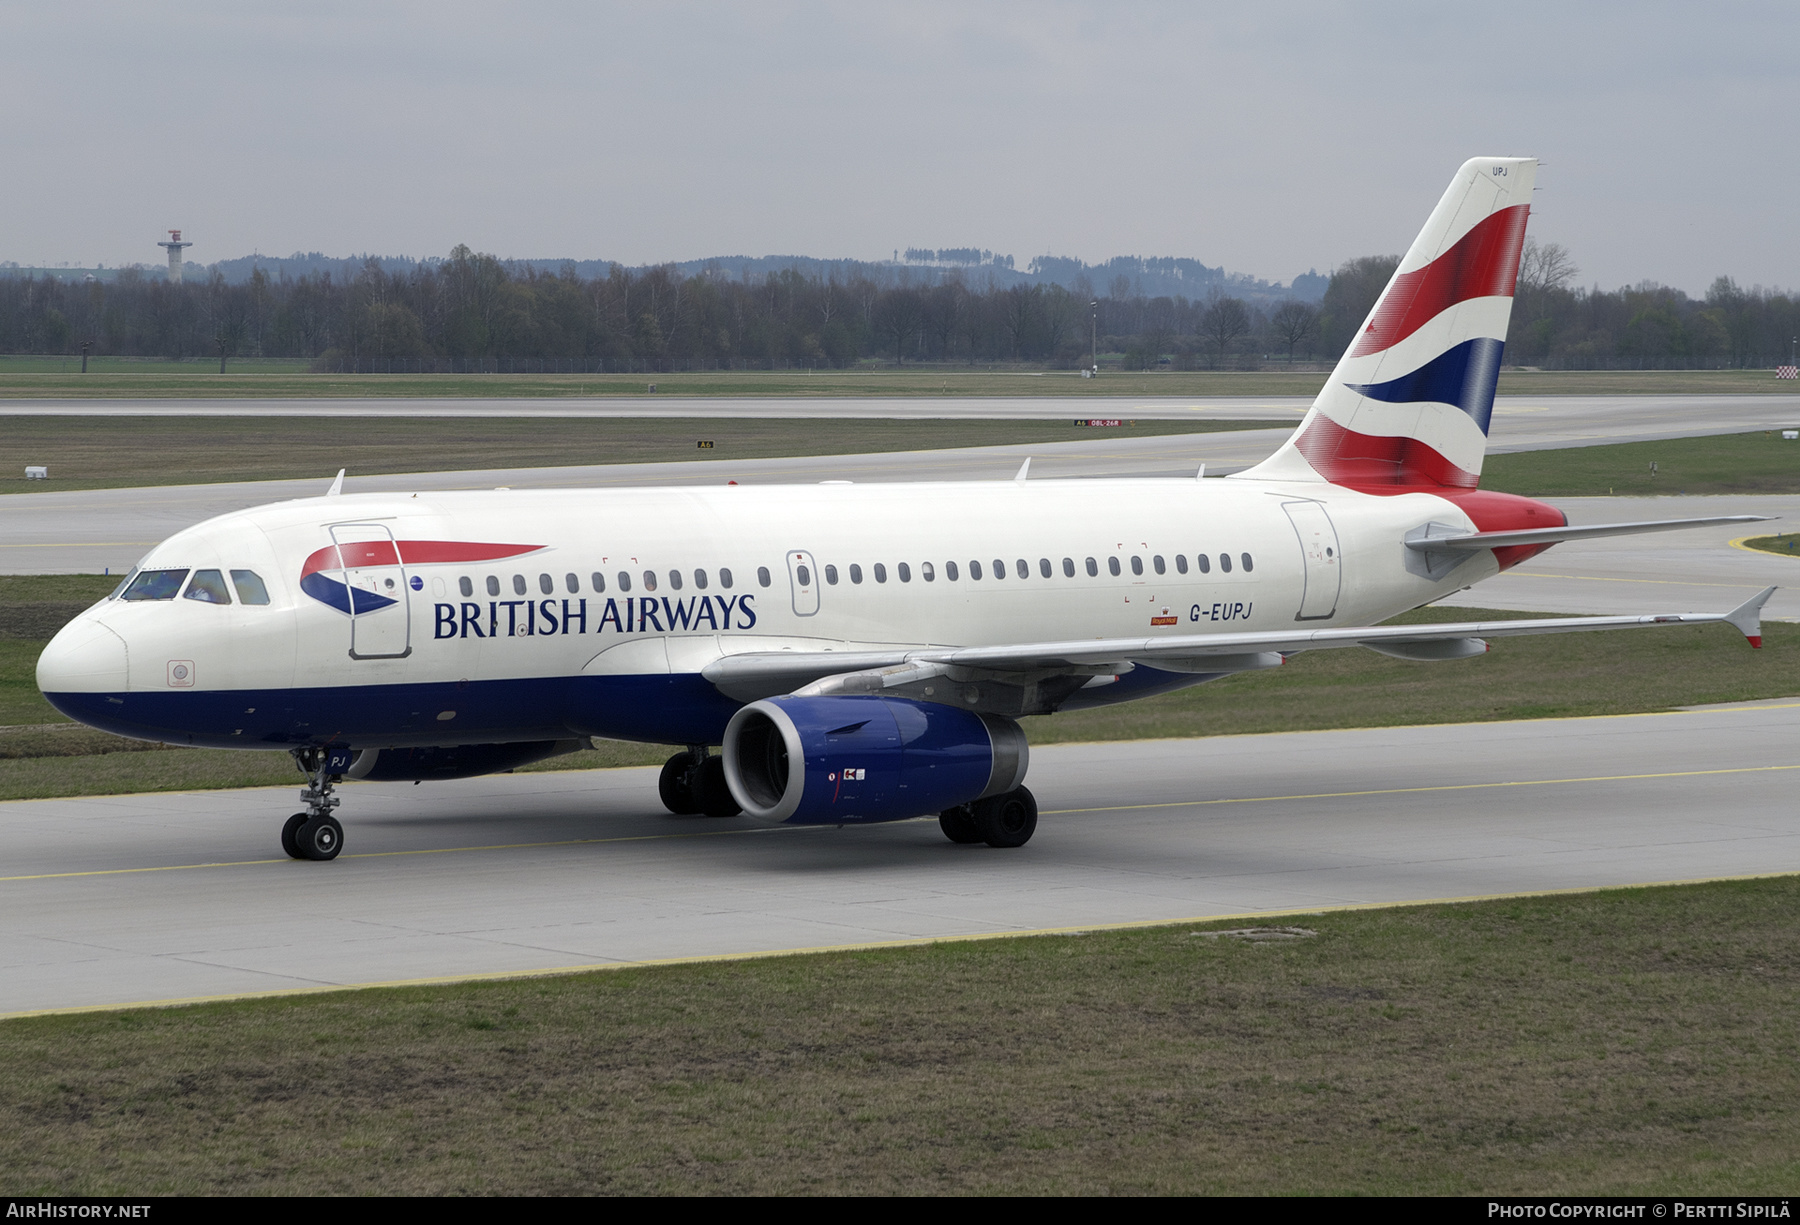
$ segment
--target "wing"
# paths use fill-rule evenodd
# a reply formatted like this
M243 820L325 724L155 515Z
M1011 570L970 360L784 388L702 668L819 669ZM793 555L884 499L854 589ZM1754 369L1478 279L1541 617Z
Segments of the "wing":
M702 675L726 695L744 701L793 692L823 694L904 691L912 697L939 677L954 683L987 680L1022 687L1048 709L1093 677L1119 675L1140 664L1166 671L1221 674L1278 666L1287 655L1309 650L1359 646L1401 658L1427 660L1463 658L1486 652L1488 638L1622 629L1674 624L1730 624L1742 632L1752 647L1761 647L1760 611L1777 588L1771 587L1726 613L1679 613L1321 629L1033 643L974 647L926 647L875 651L761 652L725 656L703 667ZM1028 695L1019 713L1035 713Z

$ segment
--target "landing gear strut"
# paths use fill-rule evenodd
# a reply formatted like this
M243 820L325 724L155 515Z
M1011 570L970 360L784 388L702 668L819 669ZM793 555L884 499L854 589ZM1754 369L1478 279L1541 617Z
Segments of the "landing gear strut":
M669 811L678 815L703 815L719 818L737 816L742 810L730 791L724 775L723 758L709 754L707 746L699 745L672 756L665 764L659 778L659 798Z
M958 844L986 843L995 848L1015 848L1025 844L1035 831L1038 814L1035 798L1027 787L1020 788L945 810L940 815L940 827L947 838Z
M322 861L334 859L340 852L343 840L342 826L330 812L342 802L331 794L350 763L350 754L345 749L308 746L290 750L297 767L308 780L299 796L307 809L288 818L281 831L281 848L292 858Z

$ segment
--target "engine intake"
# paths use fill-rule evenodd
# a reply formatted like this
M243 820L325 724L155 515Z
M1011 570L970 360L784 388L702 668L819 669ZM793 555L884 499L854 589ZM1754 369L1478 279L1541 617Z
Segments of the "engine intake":
M900 820L936 812L1020 787L1028 768L1028 748L1023 731L1011 719L938 704L875 696L786 697L759 700L738 710L725 730L722 754L727 785L747 816L771 824L830 824Z

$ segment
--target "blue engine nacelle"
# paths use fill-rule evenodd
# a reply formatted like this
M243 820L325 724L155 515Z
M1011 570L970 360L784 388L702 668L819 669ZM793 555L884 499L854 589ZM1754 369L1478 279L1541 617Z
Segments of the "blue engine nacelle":
M736 713L724 732L722 754L727 785L747 816L772 824L830 824L900 820L930 814L1019 787L1026 773L1029 753L1023 732L1013 720L942 705L888 697L844 696L774 697L749 704Z
M417 748L364 749L358 753L344 774L346 778L370 781L428 781L457 779L507 771L534 762L587 747L587 742L579 740L562 740Z

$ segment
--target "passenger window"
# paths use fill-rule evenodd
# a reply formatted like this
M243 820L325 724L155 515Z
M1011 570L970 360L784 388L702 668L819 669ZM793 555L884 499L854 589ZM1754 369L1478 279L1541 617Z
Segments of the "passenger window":
M512 579L512 583L514 594L519 595L525 595L527 592L527 585L524 576L520 574L515 574Z
M487 593L491 596L498 596L500 593L500 586L498 577L493 575L488 575L486 581L486 585Z
M1029 577L1030 570L1028 562L1023 557L1015 560L1015 572L1020 579L1025 579Z
M650 570L645 570L642 576L645 591L654 592L657 588L657 580L654 572Z
M1085 566L1087 574L1091 577L1098 576L1098 571L1096 559L1091 556L1085 559Z
M953 561L947 561L945 564L945 573L948 581L958 581L959 577L959 570L957 564Z
M1231 559L1229 553L1222 553L1219 558L1221 571L1225 573L1230 573L1232 569Z
M935 571L932 563L926 562L921 564L920 571L922 579L927 582L935 581Z
M796 567L796 577L799 584L803 589L812 585L812 576L809 567L804 564L801 564Z
M472 597L474 588L471 579L465 575L459 578L458 583L460 593L464 598Z
M233 569L230 574L236 590L239 602L245 605L268 605L270 600L266 587L262 579L254 571Z
M757 574L759 585L765 588L769 587L772 582L770 572L766 566L758 567Z
M732 571L728 568L720 568L719 575L721 586L726 589L730 589L733 585Z
M184 594L184 598L214 604L229 604L231 600L221 571L214 569L196 571Z
M603 593L606 588L604 576L601 572L592 572L591 577L592 588L595 593Z
M997 580L1005 579L1007 572L1005 562L1001 559L994 559L992 566L992 575Z
M887 580L887 572L884 564L880 563L875 563L872 568L875 579L878 584L884 584Z
M838 570L834 564L827 564L824 568L824 573L826 581L829 585L837 585L838 581Z
M694 580L696 588L704 591L708 585L708 579L707 572L703 569L697 569L694 573Z
M1247 573L1252 572L1254 567L1253 558L1249 553L1245 552L1240 555L1243 570Z
M539 579L540 593L547 595L554 594L555 586L552 576L547 573L541 573Z
M1046 558L1040 558L1039 568L1042 578L1050 578L1053 574L1053 568L1050 559Z
M669 580L672 589L678 591L682 589L683 585L682 574L677 570L672 570L669 574Z
M1064 557L1062 564L1065 577L1074 577L1076 572L1075 568L1075 564L1072 558Z
M859 564L853 564L848 567L850 580L854 584L860 585L863 580L862 570Z
M1185 555L1176 555L1175 559L1175 563L1178 573L1183 574L1188 573L1189 567Z
M1153 568L1156 574L1161 575L1166 574L1166 569L1164 559L1161 555L1155 555L1152 560Z
M577 575L573 573L565 573L565 586L568 593L573 594L578 593L580 589L579 579Z
M1133 555L1130 560L1132 573L1136 576L1141 576L1144 571L1143 563L1141 557Z
M1108 558L1108 567L1110 575L1115 576L1121 576L1121 565L1118 557L1115 555Z
M1210 573L1211 564L1208 555L1202 554L1196 557L1199 572L1203 574Z
M969 568L970 576L973 581L977 581L983 578L983 570L980 562L972 559L969 563Z
M631 584L631 578L628 572L622 571L617 574L619 588L621 592L628 592L632 589Z
M897 574L901 582L906 583L911 581L911 571L908 563L902 562L896 565Z
M188 574L188 569L174 570L157 570L141 572L120 597L127 601L156 601L173 599L179 591Z

